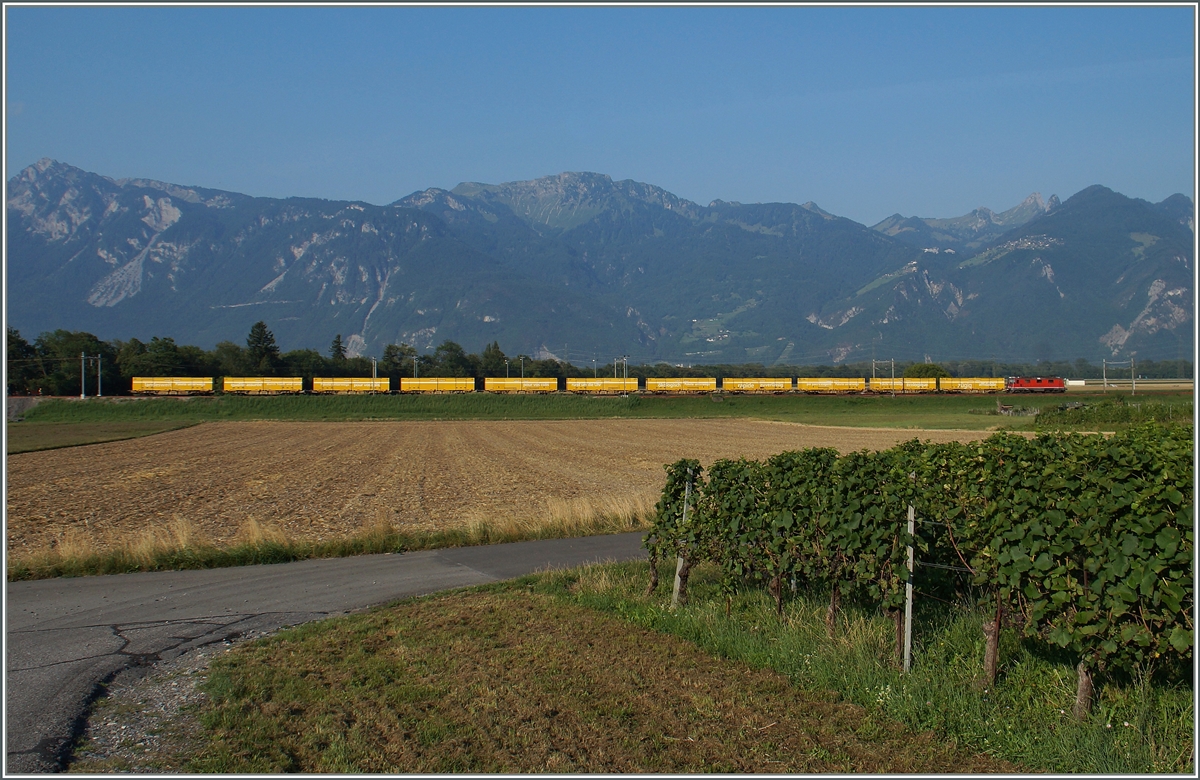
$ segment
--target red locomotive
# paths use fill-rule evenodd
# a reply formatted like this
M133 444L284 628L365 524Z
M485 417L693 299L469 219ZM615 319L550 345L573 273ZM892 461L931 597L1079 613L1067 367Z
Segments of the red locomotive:
M1066 393L1066 387L1064 379L1060 377L1007 377L1005 384L1005 392L1012 393Z

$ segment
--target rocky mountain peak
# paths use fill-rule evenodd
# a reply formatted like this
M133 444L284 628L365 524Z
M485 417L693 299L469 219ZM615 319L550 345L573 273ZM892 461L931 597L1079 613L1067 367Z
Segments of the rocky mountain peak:
M633 203L650 204L692 217L698 213L700 207L659 187L627 179L615 181L608 175L591 172L565 172L532 180L509 182L495 185L476 182L463 182L450 191L451 195L487 202L500 202L507 206L519 217L533 224L567 231L607 210L621 210Z

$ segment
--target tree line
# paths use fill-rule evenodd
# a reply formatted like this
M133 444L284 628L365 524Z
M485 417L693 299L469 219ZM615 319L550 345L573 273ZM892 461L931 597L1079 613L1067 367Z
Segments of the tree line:
M252 325L244 345L224 340L210 350L178 344L171 337L103 341L89 332L60 330L43 333L30 343L16 329L6 328L7 394L12 395L73 395L81 392L81 373L86 374L86 391L91 396L101 387L106 395L129 393L132 377L194 376L199 377L245 376L314 377L380 377L515 377L546 378L604 376L613 368L607 363L581 367L557 359L536 359L524 354L508 357L494 340L477 354L468 352L458 343L448 340L423 355L410 344L388 344L379 359L350 355L341 334L335 336L326 355L310 348L282 352L264 321ZM711 377L871 377L872 363L807 366L752 363L681 366L662 363L617 366L616 372L638 378ZM896 362L897 376L951 376L988 377L1033 375L1099 379L1104 367L1084 361L1026 364L986 361L951 361L938 364ZM1183 360L1137 362L1137 376L1147 378L1193 378L1193 363ZM1108 370L1109 377L1128 376L1128 367ZM890 363L885 371L879 361L875 365L877 376L890 376Z
M341 334L335 336L326 355L310 348L282 352L267 325L260 320L251 327L244 346L224 340L210 350L178 344L170 337L152 337L148 343L137 339L104 341L88 332L61 330L43 333L30 343L11 327L6 330L7 395L80 395L82 382L90 396L101 388L106 396L129 393L133 377L193 376L200 377L245 376L296 377L371 377L456 377L577 377L593 375L564 362L550 359L536 360L527 355L507 356L495 341L485 346L480 354L468 354L462 346L448 339L428 354L418 354L417 348L404 343L387 345L377 361L365 356L350 356Z

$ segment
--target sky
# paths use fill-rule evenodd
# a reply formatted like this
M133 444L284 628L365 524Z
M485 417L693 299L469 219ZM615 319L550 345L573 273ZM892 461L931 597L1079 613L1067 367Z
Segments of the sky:
M140 177L272 197L307 196L385 204L425 188L525 180L567 171L592 171L653 184L692 201L815 202L825 210L871 225L891 215L953 218L983 205L1002 212L1035 191L1064 199L1093 183L1155 202L1177 192L1195 195L1195 10L1194 6L1067 7L645 7L46 7L5 5L5 178L44 156L113 178Z

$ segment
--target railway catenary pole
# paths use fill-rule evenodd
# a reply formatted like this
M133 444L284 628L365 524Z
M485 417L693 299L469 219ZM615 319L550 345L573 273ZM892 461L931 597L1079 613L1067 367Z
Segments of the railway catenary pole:
M895 396L895 374L894 357L891 360L892 395L893 399Z
M102 355L98 355L96 358L97 362L97 396L102 398Z
M86 360L85 353L81 351L81 392L80 399L86 399Z
M1136 395L1135 359L1132 352L1131 355L1130 361L1131 375L1131 386L1132 388L1131 395Z

